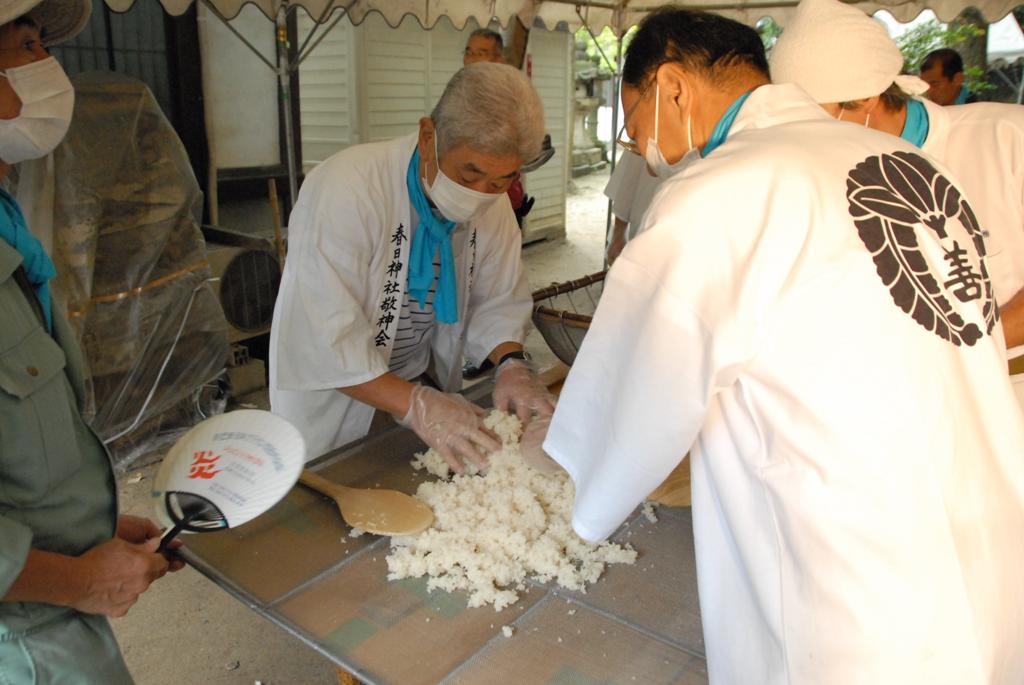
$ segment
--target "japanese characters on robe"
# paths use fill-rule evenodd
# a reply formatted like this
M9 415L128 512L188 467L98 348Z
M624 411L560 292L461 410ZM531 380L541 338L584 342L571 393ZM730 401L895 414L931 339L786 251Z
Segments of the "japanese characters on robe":
M573 526L585 538L596 541L610 534L691 450L693 515L701 610L711 683L820 684L930 683L1012 685L1024 682L1024 422L1006 375L1001 331L977 220L949 172L900 139L831 118L796 86L761 86L745 102L724 145L663 184L638 234L611 269L596 316L562 392L545 447L577 484Z
M922 149L943 163L960 181L982 228L987 252L987 264L998 304L1003 305L1024 287L1024 158L1024 109L1018 105L995 103L976 103L962 106L944 107L923 99L929 118L929 132ZM1019 356L1024 350L1011 351L1011 356Z
M292 422L302 432L311 459L367 434L374 408L352 399L335 389L366 383L386 373L398 325L398 316L406 286L413 215L405 179L417 138L413 135L399 139L351 147L329 158L307 176L289 221L289 252L274 313L270 345L270 397L272 410ZM431 341L433 368L444 391L460 389L463 354L478 365L501 342L523 342L533 304L521 263L521 236L508 200L503 196L479 218L457 227L451 236L456 265L459 321L452 325L437 324Z

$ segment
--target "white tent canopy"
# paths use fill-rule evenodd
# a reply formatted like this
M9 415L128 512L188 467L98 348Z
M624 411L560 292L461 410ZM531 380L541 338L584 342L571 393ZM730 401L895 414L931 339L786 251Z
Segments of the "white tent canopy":
M198 0L213 6L219 14L229 19L235 17L245 4L255 4L268 18L275 18L290 7L302 7L317 22L333 20L335 12L344 11L354 24L360 24L368 14L376 12L382 15L389 25L396 26L407 16L414 16L424 28L432 28L439 19L446 16L456 28L462 28L472 17L482 26L496 18L504 27L516 16L529 28L537 21L550 30L562 27L574 30L585 24L596 33L610 25L618 34L640 21L647 12L666 3L648 0L516 0ZM977 7L988 23L994 23L1011 11L1022 0L855 0L850 3L870 14L885 8L900 22L908 22L926 9L932 9L941 21L950 22L967 7ZM674 3L684 7L713 11L752 25L768 15L784 26L797 0L691 0L685 3ZM160 0L166 11L173 15L183 14L194 0ZM105 0L114 11L127 11L136 0Z
M205 5L262 61L277 73L282 100L287 103L291 99L289 76L337 23L346 17L356 26L372 13L379 13L390 26L396 27L407 17L412 16L427 30L445 16L459 30L472 18L483 27L495 20L507 27L515 17L528 28L538 24L549 30L566 29L573 31L585 25L594 35L609 26L620 36L649 12L666 4L715 12L752 25L769 16L784 27L799 0L692 0L684 3L662 2L655 0L160 0L165 11L174 16L184 14L194 1ZM1023 0L846 0L869 14L885 9L900 22L910 21L929 8L943 21L952 21L967 7L976 7L990 24L1001 19ZM276 24L277 59L275 65L229 23L247 3L254 5ZM300 7L324 30L311 32L291 58L287 41L287 16ZM297 197L298 173L290 107L284 107L289 193L293 205ZM137 0L105 0L108 7L117 12L127 12Z

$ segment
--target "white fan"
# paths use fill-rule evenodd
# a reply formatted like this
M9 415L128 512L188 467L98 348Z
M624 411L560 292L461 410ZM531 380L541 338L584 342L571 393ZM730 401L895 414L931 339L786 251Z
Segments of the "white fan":
M239 410L210 418L189 430L166 455L155 479L152 494L159 522L171 528L162 538L161 549L181 531L206 532L242 525L271 508L295 485L304 465L306 453L304 440L296 428L283 418L262 410Z

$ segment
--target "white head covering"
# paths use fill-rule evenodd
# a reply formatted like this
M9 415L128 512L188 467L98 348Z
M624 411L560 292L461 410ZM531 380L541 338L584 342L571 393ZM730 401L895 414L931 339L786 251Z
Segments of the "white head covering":
M802 87L818 103L846 102L880 95L894 82L911 95L923 94L929 86L917 77L900 75L904 62L902 54L882 23L856 8L835 0L801 0L791 22L786 26L771 52L769 63L773 84L794 83Z

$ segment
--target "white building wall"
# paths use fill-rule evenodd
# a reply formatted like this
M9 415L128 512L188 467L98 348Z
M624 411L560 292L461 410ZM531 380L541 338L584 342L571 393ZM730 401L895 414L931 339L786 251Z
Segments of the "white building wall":
M358 121L355 104L357 100L355 90L354 28L347 20L341 20L330 31L323 33L327 27L320 27L314 39L323 34L323 38L309 58L300 65L300 92L302 159L307 170L334 152L357 142L356 130ZM298 11L298 29L301 45L314 26L313 21L305 11Z

